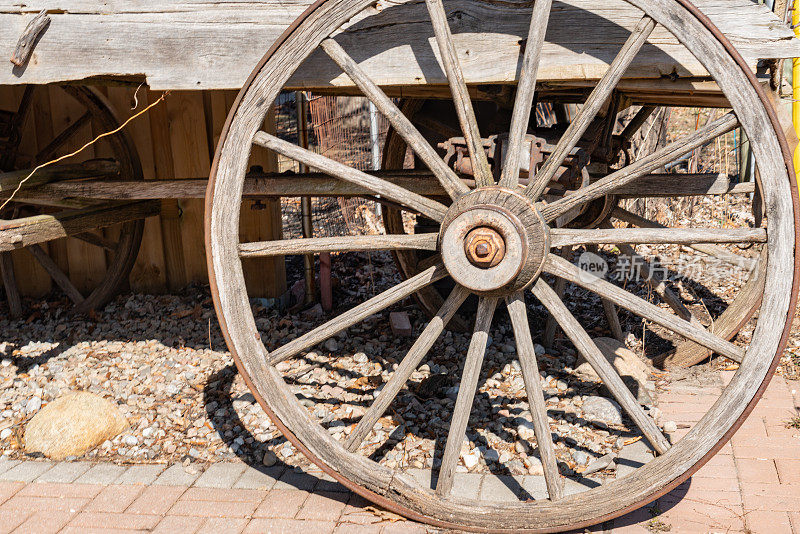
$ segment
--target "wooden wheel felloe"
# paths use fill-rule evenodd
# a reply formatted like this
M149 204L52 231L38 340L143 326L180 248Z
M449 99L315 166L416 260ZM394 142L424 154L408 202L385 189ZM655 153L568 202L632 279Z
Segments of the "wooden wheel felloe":
M0 134L0 202L7 203L0 217L0 266L11 316L22 314L22 304L14 273L15 265L30 265L30 260L22 255L29 253L35 262L73 304L77 312L85 312L103 305L114 296L126 281L136 259L141 241L145 217L157 213L158 206L150 202L89 202L78 199L53 200L29 193L29 188L43 183L96 178L114 178L137 181L143 180L141 166L133 142L124 130L101 140L85 153L39 170L26 180L33 168L70 153L102 133L115 130L120 124L107 101L100 93L87 87L71 86L53 87L27 86L22 93L16 110L2 116L3 130ZM45 146L36 146L37 130L39 139L47 139L41 130L47 117L36 117L33 108L48 109L51 96L54 103L54 115L63 116L64 124ZM67 251L93 267L91 278L76 281L70 277L66 255ZM20 255L17 262L11 255Z
M447 165L397 106L350 55L336 32L346 24L382 15L365 11L373 2L322 0L306 13L267 55L241 93L219 147L207 195L207 248L216 308L229 348L258 401L296 447L347 487L405 516L437 525L485 531L561 531L595 524L647 503L685 480L718 450L746 416L767 383L790 325L797 287L795 271L796 198L781 130L758 84L730 46L699 13L682 1L628 0L639 16L624 46L539 169L523 184L520 180L520 163L535 93L539 46L547 28L551 2L535 1L500 176L495 176L484 152L482 134L441 0L426 0L431 28L451 90L466 151L473 163L474 174L468 182ZM668 31L691 50L715 80L733 109L704 127L559 197L553 179L612 95L626 69L656 28ZM764 247L765 281L759 317L749 345L733 344L671 307L656 305L616 284L587 272L552 251L562 247L642 244L698 246L757 243ZM749 135L757 160L766 213L761 227L736 229L688 228L563 228L554 223L586 204L646 181L652 172L739 126ZM706 349L741 362L739 370L711 410L683 438L672 443L630 390L553 286L551 277L564 280ZM425 197L390 180L368 174L259 130L270 106L302 62L313 53L326 53L387 118L442 187L445 196ZM239 212L250 151L255 144L367 190L407 211L440 224L439 231L402 235L323 238L255 243L239 243ZM531 302L546 308L626 413L632 429L645 438L656 457L629 475L577 493L559 464L561 443L554 443L530 327ZM347 250L412 250L436 251L416 275L268 352L250 306L241 265L241 256L273 256ZM359 420L345 423L347 437L337 441L298 398L281 375L281 362L303 357L314 346L445 278L456 284ZM457 496L453 491L464 438L470 431L470 413L478 391L491 332L501 308L507 308L543 474L543 493L532 501L491 502ZM470 342L448 370L462 369L447 428L431 485L424 485L401 468L392 468L370 455L378 444L370 440L375 428L467 297L478 295ZM497 264L479 265L492 252L496 233L506 246ZM471 240L477 232L485 242L479 251ZM521 246L510 254L509 242Z

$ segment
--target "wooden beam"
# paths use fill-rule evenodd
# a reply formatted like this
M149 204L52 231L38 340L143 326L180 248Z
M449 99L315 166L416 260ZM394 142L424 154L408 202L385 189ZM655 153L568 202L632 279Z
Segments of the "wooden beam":
M159 214L160 206L159 202L135 202L124 204L114 204L94 207L83 210L71 210L53 215L40 215L7 221L0 221L0 252L10 251L96 229L110 226L124 222L153 216Z
M0 69L0 84L48 83L108 76L144 79L152 89L241 89L254 66L285 29L312 4L312 0L215 3L199 0L100 2L89 0L1 0L0 7L0 49L11 54L26 26L43 9L48 10L52 25L38 43L31 62L23 72ZM336 39L363 65L379 85L418 85L446 82L431 43L432 33L424 3L381 0L368 21L353 21L359 31L345 31ZM624 2L610 3L593 0L563 0L554 12L541 57L539 80L599 79L642 14ZM470 50L470 61L461 60L468 83L515 80L519 65L520 43L527 37L531 2L509 2L498 0L455 0L446 2L448 15L458 11L461 15L452 26L457 50ZM800 48L790 29L766 8L747 0L698 0L694 3L729 37L753 69L761 58L786 58L800 56ZM661 28L631 68L630 76L657 78L674 73L681 76L705 74L705 70L689 51ZM350 84L325 54L314 54L294 80L292 88L336 86ZM472 29L477 20L493 31L476 39ZM488 50L494 61L482 60Z

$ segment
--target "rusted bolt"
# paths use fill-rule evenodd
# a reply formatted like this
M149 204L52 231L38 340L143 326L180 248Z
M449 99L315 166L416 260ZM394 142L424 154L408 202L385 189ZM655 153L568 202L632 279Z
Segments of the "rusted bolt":
M496 231L487 227L483 227L472 230L465 239L465 252L468 260L477 267L487 269L494 267L501 263L505 255L505 242L501 235Z

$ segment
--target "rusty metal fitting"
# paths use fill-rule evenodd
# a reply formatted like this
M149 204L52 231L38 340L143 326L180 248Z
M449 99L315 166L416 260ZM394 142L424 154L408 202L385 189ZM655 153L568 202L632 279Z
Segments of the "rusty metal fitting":
M481 227L473 230L466 236L464 244L467 258L471 263L477 267L487 269L494 267L500 264L505 257L506 249L505 242L502 236L496 231L491 228L485 227Z

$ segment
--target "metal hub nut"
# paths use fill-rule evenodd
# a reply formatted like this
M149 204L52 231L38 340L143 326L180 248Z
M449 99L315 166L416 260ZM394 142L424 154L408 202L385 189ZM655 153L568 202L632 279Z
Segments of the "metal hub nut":
M466 255L468 260L477 267L487 269L494 267L501 263L505 256L506 250L505 242L503 238L498 232L491 228L485 227L481 227L473 230L467 235L464 242Z

